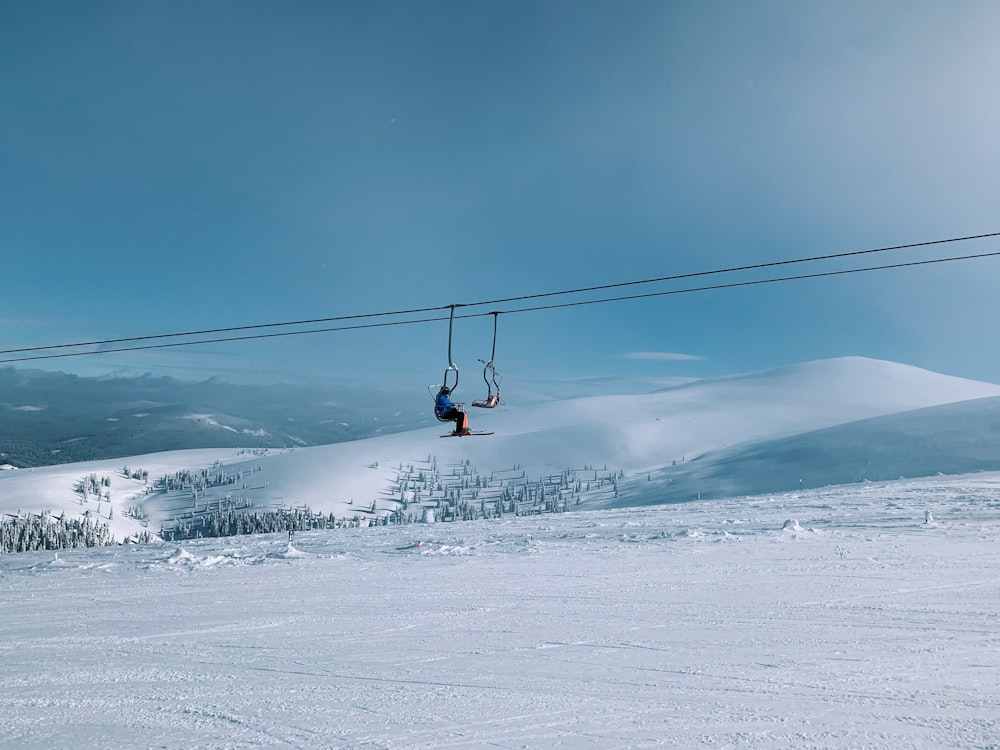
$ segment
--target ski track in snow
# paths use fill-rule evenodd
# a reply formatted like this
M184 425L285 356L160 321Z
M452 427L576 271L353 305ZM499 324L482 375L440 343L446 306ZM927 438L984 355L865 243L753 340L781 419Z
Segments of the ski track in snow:
M1000 738L1000 474L852 486L770 496L463 523L327 531L177 543L0 556L0 748L388 748L998 748Z

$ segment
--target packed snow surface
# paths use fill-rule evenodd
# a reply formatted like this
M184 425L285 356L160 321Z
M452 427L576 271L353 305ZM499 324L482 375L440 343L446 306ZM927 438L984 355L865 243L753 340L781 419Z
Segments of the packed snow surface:
M0 556L0 747L29 749L191 748L596 748L1000 748L1000 474L862 484L786 494L447 524L394 526L200 541Z

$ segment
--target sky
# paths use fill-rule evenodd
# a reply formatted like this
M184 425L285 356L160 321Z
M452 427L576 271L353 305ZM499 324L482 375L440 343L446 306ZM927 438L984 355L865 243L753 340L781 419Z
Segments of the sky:
M384 312L458 305L1000 231L997 215L1000 113L994 90L1000 57L994 34L1000 7L992 2L306 2L0 2L0 350ZM495 362L506 381L618 379L657 385L849 354L892 360L954 375L999 382L1000 257L939 265L520 313L517 304L458 308L458 314L499 312ZM145 373L249 382L372 382L422 390L455 362L465 384L481 384L479 363L492 352L492 316L456 320L450 345L448 321L17 363L90 375ZM524 307L1000 250L1000 237L856 258L521 302Z

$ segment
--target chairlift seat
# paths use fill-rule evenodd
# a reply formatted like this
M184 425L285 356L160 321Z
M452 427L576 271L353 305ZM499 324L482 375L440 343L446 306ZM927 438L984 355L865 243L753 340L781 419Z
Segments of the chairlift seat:
M491 393L486 400L479 400L471 402L473 407L486 408L493 408L499 405L501 400L499 392L495 393Z

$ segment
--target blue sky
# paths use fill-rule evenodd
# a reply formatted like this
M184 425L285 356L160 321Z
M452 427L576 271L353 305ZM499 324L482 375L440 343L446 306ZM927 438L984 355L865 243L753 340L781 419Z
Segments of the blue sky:
M997 100L999 5L993 2L377 2L98 2L0 3L0 349L465 303L906 243L1000 231L1000 105ZM825 357L860 354L999 383L1000 258L947 265L501 316L496 365L509 381L586 378L689 378L748 371ZM249 381L378 381L425 387L448 365L446 322L29 363L83 374L142 373ZM491 318L457 321L452 356L469 384L493 342ZM1000 250L997 239L778 271L804 272Z

